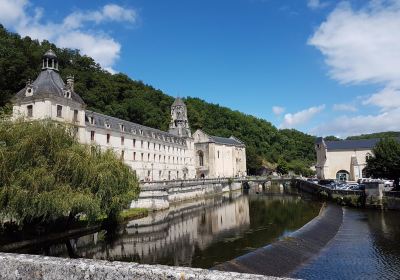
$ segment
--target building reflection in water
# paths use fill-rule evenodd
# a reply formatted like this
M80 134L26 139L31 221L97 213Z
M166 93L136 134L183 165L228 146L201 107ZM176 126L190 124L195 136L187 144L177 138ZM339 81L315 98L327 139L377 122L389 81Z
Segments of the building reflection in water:
M166 211L150 213L147 217L129 222L114 233L100 232L69 240L74 255L84 258L104 259L114 261L123 261L155 264L174 265L209 268L221 262L229 260L265 245L302 226L318 214L320 204L314 202L301 199L299 195L285 194L280 187L276 186L275 190L267 189L264 194L256 191L245 194L239 191L206 199L200 199L175 205ZM39 252L29 252L57 256L71 256L71 250L67 250L64 243L59 243L43 249Z

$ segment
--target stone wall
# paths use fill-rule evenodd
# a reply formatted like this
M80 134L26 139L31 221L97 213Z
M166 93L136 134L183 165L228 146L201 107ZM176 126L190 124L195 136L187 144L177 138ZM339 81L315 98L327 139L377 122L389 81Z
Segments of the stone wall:
M207 279L214 280L246 279L265 280L275 280L283 278L279 278L250 274L243 274L231 272L223 272L200 269L177 267L171 267L156 265L141 265L134 263L113 262L83 259L68 259L49 257L0 253L0 274L2 280L78 280L82 279L99 280L130 280L134 279L155 280L164 280L168 279L185 280L190 279L203 280Z
M230 182L227 180L205 180L181 182L161 182L157 184L151 185L150 184L142 185L141 192L137 200L132 201L130 207L133 208L144 208L154 210L168 209L171 203L175 203L193 199L197 199L216 194L232 191L240 190L243 185L239 182Z

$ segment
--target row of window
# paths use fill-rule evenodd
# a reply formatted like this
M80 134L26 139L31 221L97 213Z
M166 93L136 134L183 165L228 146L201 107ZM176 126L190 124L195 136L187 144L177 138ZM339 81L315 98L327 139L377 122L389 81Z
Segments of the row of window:
M57 105L56 114L57 117L59 118L63 118L63 106L59 105ZM27 116L29 117L33 117L33 105L28 105L27 108ZM78 121L78 110L74 110L73 113L73 121L76 122Z
M150 132L149 131L148 136L153 138L154 139L159 139L163 141L168 142L180 144L184 144L183 140L172 137L165 136L160 134L156 134L155 132ZM132 128L130 132L134 134L140 133L138 134L143 135L145 135L144 130L135 128ZM123 124L119 124L119 128L121 132L128 132L125 125ZM96 121L94 117L92 116L88 117L90 125L95 125ZM107 128L111 128L110 122L106 119L103 125Z
M168 156L168 157L164 155L165 156L153 154L153 156L152 157L150 153L144 154L146 153L140 153L140 160L143 161L165 163L182 164L186 164L186 159L181 157ZM133 162L138 160L136 151L132 153L132 158ZM127 159L125 157L125 151L121 151L121 159L123 160Z
M186 152L186 150L181 148L173 147L154 143L148 142L147 143L147 145L145 145L146 142L143 140L140 141L140 146L142 149L146 146L148 150L154 150L171 152L175 152L175 151L182 155L183 153L183 156ZM107 134L106 137L106 143L110 145L111 139L111 134ZM120 140L121 146L125 146L125 137L121 135ZM91 131L91 141L95 141L95 135L96 135L95 131ZM136 139L132 139L132 145L135 149L136 147Z

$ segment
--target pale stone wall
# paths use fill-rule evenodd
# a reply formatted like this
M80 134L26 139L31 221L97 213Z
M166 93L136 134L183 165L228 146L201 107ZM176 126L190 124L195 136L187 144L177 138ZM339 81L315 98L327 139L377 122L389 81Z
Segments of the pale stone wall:
M207 177L212 178L246 176L246 152L244 146L229 145L213 142L207 134L200 130L197 130L193 135L195 143L196 166L197 172L197 177L200 177L202 173ZM204 166L200 166L199 155L200 150L204 155Z
M365 150L351 150L327 151L326 155L327 159L324 168L324 173L325 179L336 179L336 175L339 170L344 170L350 173L350 179L355 181L362 177L362 171L366 165L366 158L367 154L371 155L373 153L369 148ZM351 160L354 155L357 160L358 166L354 167L351 163Z
M134 263L113 262L82 259L68 259L49 257L25 255L9 254L0 253L0 271L1 279L6 280L28 279L33 280L40 280L44 279L51 280L74 280L78 279L105 280L125 279L152 280L174 279L178 280L189 279L205 280L256 279L271 279L279 279L279 278L250 274L244 274L228 272L222 272L199 269L176 267L171 267L156 265L141 265Z

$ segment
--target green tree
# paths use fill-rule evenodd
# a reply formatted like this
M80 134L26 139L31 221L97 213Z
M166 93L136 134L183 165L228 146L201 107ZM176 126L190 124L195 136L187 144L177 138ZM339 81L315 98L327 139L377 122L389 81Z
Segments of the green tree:
M276 169L279 174L283 175L288 174L289 169L286 161L282 160L279 160L278 164Z
M91 222L100 217L105 216L111 219L115 219L121 210L129 205L129 201L136 198L139 192L139 186L135 174L111 151L102 152L96 147L82 146L73 135L73 129L50 121L32 122L25 122L21 120L14 122L9 121L3 118L0 122L0 218L16 221L22 225L29 224L46 223L65 218L73 219L77 214L85 214Z
M400 143L396 139L392 138L387 138L382 140L374 147L373 152L373 156L367 159L366 174L375 178L381 178L395 180L395 185L398 190L400 174Z

